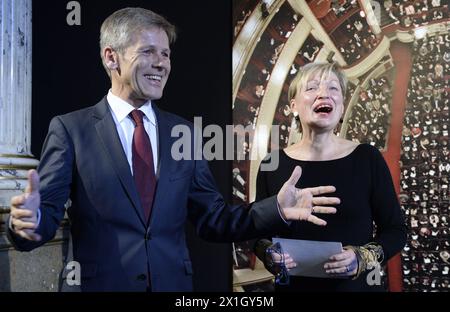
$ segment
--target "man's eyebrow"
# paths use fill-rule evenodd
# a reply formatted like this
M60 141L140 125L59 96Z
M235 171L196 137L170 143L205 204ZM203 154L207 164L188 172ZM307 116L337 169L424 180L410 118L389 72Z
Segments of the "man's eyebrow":
M140 47L137 49L141 51L143 50L152 49L157 49L157 50L159 49L158 46L152 45L145 45ZM169 53L171 52L170 48L162 48L161 50L164 52L169 52Z

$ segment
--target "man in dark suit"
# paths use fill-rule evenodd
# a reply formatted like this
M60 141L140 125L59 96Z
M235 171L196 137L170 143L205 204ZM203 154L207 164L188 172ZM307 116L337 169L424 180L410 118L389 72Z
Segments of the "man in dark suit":
M170 133L174 127L184 125L193 131L193 125L177 116L158 109L152 101L161 98L170 70L170 45L175 39L175 28L162 17L148 10L137 8L127 8L116 12L106 19L101 28L101 54L104 66L111 79L111 88L106 97L94 106L54 118L50 124L38 171L29 171L29 183L25 193L11 198L11 216L9 220L9 238L18 250L29 251L52 239L65 213L64 206L70 196L73 205L68 209L73 243L73 258L81 264L81 291L192 291L192 268L185 240L184 226L187 218L191 219L202 238L215 241L238 241L276 232L286 226L285 220L305 220L322 226L325 222L311 213L333 213L336 209L325 206L339 203L338 198L314 196L335 191L332 185L300 190L294 187L301 174L300 168L296 169L278 195L247 207L227 205L217 191L206 161L189 159L175 160L170 153L175 140Z

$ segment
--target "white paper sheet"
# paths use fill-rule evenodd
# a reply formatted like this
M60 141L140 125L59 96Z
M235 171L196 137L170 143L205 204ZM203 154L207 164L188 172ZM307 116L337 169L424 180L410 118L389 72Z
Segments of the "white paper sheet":
M342 244L339 242L329 242L317 241L301 240L277 238L272 238L273 243L279 242L284 253L288 253L293 259L297 263L297 267L290 269L288 274L295 276L319 277L324 278L335 278L340 276L327 274L324 268L324 264L329 261L330 256L337 254L342 252Z

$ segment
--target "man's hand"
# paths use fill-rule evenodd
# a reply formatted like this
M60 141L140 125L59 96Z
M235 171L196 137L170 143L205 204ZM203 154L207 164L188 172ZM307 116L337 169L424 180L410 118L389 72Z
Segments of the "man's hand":
M316 197L318 195L335 192L336 188L333 186L321 186L302 189L295 188L295 186L301 175L301 168L296 166L290 178L284 184L277 195L277 199L282 212L287 220L301 220L324 226L327 222L312 214L319 213L335 213L337 208L325 206L323 205L335 205L341 203L338 197Z
M38 226L37 221L37 212L40 206L39 181L39 177L35 169L28 172L28 183L24 194L12 197L11 200L11 225L13 232L23 238L34 241L41 241L41 236L34 232Z

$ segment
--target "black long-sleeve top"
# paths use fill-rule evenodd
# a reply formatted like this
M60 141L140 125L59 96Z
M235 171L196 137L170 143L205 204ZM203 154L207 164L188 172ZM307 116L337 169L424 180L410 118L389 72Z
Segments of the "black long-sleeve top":
M359 144L353 152L342 158L324 161L302 161L291 158L283 151L279 151L279 165L276 171L259 171L257 179L257 200L277 194L283 184L290 176L296 165L302 166L302 175L296 186L300 188L328 185L336 186L336 192L324 196L338 196L342 202L336 206L338 213L329 215L323 214L317 215L328 222L324 228L307 222L292 222L288 230L279 236L286 238L323 241L338 241L345 245L361 246L371 242L376 242L382 246L385 259L383 263L401 250L406 243L406 228L404 218L397 199L389 170L381 154L376 148L366 144ZM277 290L304 291L380 291L382 287L369 286L366 281L366 275L362 274L358 279L332 279L297 277L291 277L290 286L277 286ZM272 153L264 161L269 163ZM376 229L374 238L374 222Z

